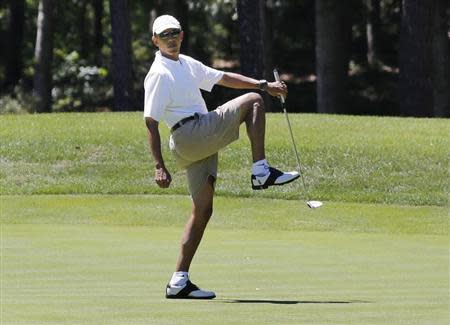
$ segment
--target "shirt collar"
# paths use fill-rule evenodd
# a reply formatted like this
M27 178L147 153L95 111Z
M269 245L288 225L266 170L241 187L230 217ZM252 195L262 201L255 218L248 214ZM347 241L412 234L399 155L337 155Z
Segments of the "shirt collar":
M158 50L155 55L162 63L169 64L181 64L180 57L179 55L179 59L175 61L175 60L170 59L163 56L159 50Z

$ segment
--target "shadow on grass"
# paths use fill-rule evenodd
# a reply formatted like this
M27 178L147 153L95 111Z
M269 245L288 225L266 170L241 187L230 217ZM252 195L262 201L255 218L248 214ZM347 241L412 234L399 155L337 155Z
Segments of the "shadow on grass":
M368 301L352 300L341 300L343 301L335 300L315 300L317 301L309 300L281 300L259 299L223 299L219 301L227 303L231 303L254 304L279 304L283 305L304 304L344 304L367 303L372 303Z

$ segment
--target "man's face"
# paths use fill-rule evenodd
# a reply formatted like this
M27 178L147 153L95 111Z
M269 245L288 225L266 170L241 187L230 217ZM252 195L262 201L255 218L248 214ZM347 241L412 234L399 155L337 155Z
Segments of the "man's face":
M164 54L171 56L176 56L180 53L180 49L183 38L183 32L179 29L167 29L161 33L153 36L152 39L154 43L160 50Z

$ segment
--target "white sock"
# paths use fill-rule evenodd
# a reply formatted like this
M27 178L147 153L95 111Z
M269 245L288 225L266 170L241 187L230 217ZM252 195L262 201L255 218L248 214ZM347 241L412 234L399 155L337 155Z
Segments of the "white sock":
M189 278L189 273L187 272L180 271L178 272L174 272L170 281L170 286L174 286L178 287L183 286L185 285Z
M263 176L267 174L269 170L269 165L266 159L263 159L253 163L252 170L252 174L258 176Z

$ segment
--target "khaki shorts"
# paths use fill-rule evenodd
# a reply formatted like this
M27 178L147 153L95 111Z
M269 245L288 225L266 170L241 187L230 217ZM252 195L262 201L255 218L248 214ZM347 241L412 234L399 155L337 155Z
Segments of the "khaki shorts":
M184 124L173 132L170 137L170 149L176 160L179 166L187 170L187 177L189 193L193 199L195 199L209 176L217 177L218 155L218 151L239 138L240 116L240 111L241 101L238 97L217 108L217 109L206 114L201 114L195 119Z

